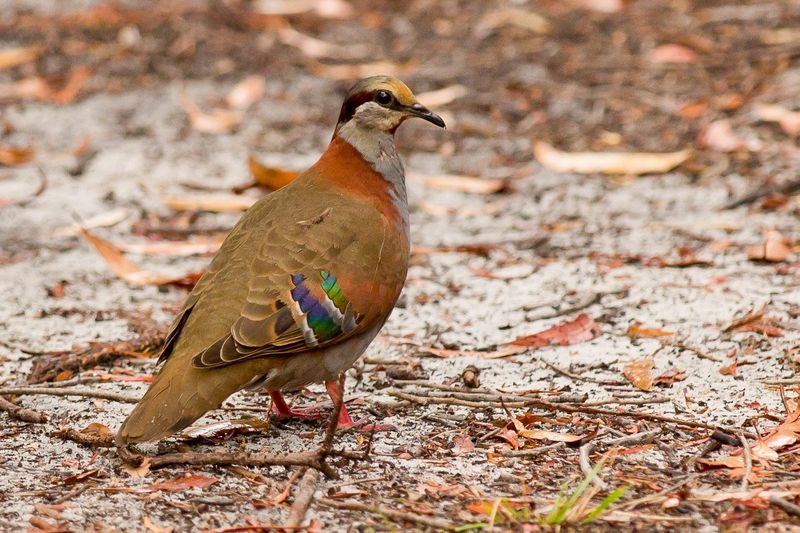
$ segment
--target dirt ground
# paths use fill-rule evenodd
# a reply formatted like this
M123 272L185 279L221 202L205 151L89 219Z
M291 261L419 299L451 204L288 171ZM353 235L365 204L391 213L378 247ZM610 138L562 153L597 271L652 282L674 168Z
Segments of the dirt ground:
M339 434L333 447L368 454L365 460L329 459L339 479L320 478L302 525L321 531L457 530L534 531L577 526L612 490L626 491L588 525L591 529L725 531L800 526L796 365L800 361L797 174L800 167L800 115L791 113L800 83L800 4L793 2L621 2L322 1L119 2L11 0L0 5L0 392L21 387L38 389L0 396L47 418L35 424L0 408L0 531L279 531L302 494L298 467L172 466L151 469L127 467L113 449L64 439L66 428L105 437L119 426L156 366L150 355L187 291L182 286L126 283L73 227L77 218L143 268L171 279L202 270L211 257L187 243L217 243L241 213L175 207L209 194L231 203L232 189L249 181L248 155L281 169L303 170L325 149L345 91L360 75L395 73L446 119L447 131L408 122L397 135L407 169L412 213L413 263L397 309L348 381L347 402L355 417L392 425L390 432ZM172 451L303 452L319 446L325 423L268 420L268 396L244 391L194 425L208 428L142 448L151 455ZM533 157L538 140L566 151L671 152L691 147L692 156L671 171L642 174L561 172ZM248 75L264 80L263 93L240 112L222 100ZM519 349L506 343L554 327L565 344ZM584 479L590 485L557 521L551 511L560 492L571 495ZM296 406L328 401L321 385L288 396ZM4 66L3 50L30 48L33 58ZM465 191L464 180L424 179L454 174L477 177L477 190ZM576 319L594 321L601 332L569 332ZM479 375L480 389L461 375L471 365ZM45 393L75 387L83 390L70 397ZM771 119L766 105L780 106L780 119ZM268 193L249 188L239 200Z

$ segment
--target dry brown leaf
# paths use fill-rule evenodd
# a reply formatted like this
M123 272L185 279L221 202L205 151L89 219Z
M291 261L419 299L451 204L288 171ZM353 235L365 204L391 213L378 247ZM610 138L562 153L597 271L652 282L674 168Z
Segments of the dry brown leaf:
M688 148L677 152L655 153L592 152L566 152L559 150L544 142L538 140L534 146L534 154L537 160L545 167L558 172L597 173L630 175L651 174L668 172L688 159L692 152Z
M228 106L235 109L243 110L248 108L258 101L263 97L265 89L265 81L262 76L254 75L245 78L235 85L225 98L225 101Z
M199 277L199 272L180 276L171 276L150 272L142 269L124 256L118 248L108 241L94 235L83 227L80 233L87 241L91 243L109 267L118 277L135 286L148 285L168 285L193 286Z
M745 251L749 259L754 261L781 262L785 261L791 253L791 249L788 244L787 240L776 230L769 230L765 232L764 243L745 247Z
M83 86L90 76L91 73L87 66L81 66L73 69L70 74L63 88L59 91L51 92L48 99L53 102L59 105L64 105L70 103L76 98Z
M112 435L111 431L108 427L103 424L97 422L93 422L88 425L84 428L80 430L80 433L91 437L95 437L99 439L109 439Z
M447 174L439 175L422 175L414 172L406 174L408 179L419 182L430 188L463 192L477 194L493 194L507 191L510 185L509 181L505 179L494 179L457 175L451 175Z
M292 171L275 167L270 167L263 165L255 156L251 155L248 158L248 166L251 174L256 184L262 187L275 191L290 183L301 174L296 171Z
M647 357L627 363L622 370L626 378L635 386L641 390L646 391L651 391L654 383L652 372L654 365L654 361L652 357Z
M660 329L648 328L642 328L637 322L628 327L627 335L631 337L646 337L653 338L658 337L669 336L673 334L673 332L668 331Z
M766 303L757 309L752 309L742 316L733 320L732 322L723 328L722 332L728 332L748 323L755 321L763 317L766 311L767 305Z
M520 337L506 344L529 347L542 347L554 345L558 345L565 346L593 340L601 334L601 328L595 321L586 314L582 313L573 320L563 322L555 326L531 335Z
M407 75L415 69L416 65L415 61L410 61L400 64L382 61L360 64L342 64L336 65L324 64L312 59L308 61L310 69L316 74L322 77L334 80L349 80L362 78L377 75L384 75L400 77Z
M33 148L27 147L22 147L4 146L0 145L0 165L5 166L15 166L24 164L29 162L33 159L35 152Z
M442 107L468 94L468 90L465 86L456 84L436 90L427 92L420 93L416 95L418 100L425 105L430 108Z
M180 105L187 114L192 128L201 133L216 134L230 133L239 126L242 120L241 114L237 111L215 108L209 113L203 112L197 105L183 90L180 95Z
M38 44L33 46L25 47L8 48L0 49L0 70L9 69L22 64L36 60L42 49Z
M51 96L52 90L45 80L39 77L33 77L6 84L0 85L0 101L6 100L27 99L32 99L45 101Z
M473 451L475 449L475 445L471 439L468 434L458 434L453 437L452 442L453 444L452 451L454 455L459 455Z
M152 463L152 458L145 456L144 460L137 466L132 464L127 463L123 463L121 466L122 469L132 477L139 478L145 477L150 471L150 467Z
M237 195L212 194L214 195L196 195L180 197L166 197L162 200L164 204L172 209L180 211L194 210L214 212L236 212L245 211L255 203L259 199L250 197Z
M695 51L683 45L671 43L659 46L652 50L647 56L647 60L652 63L658 64L667 63L692 63L697 61L698 57Z
M727 375L736 376L738 364L737 359L729 365L720 368L719 373L722 375Z
M521 437L536 440L545 440L553 442L561 442L570 443L580 441L583 437L583 436L557 432L542 430L530 430L524 429L517 432Z
M785 133L793 137L800 135L800 111L791 111L779 105L767 104L756 104L754 108L755 115L761 120L767 122L777 122Z

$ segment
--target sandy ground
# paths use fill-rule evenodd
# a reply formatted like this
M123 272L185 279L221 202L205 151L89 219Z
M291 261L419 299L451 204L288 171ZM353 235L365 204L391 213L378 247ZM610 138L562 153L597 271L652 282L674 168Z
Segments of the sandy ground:
M461 252L416 254L399 305L366 355L370 360L413 362L413 372L435 384L458 384L467 365L478 367L482 386L504 391L534 390L586 395L587 400L667 398L662 402L626 408L753 431L751 420L768 429L785 417L778 389L764 381L794 378L800 291L795 271L749 260L743 247L762 242L765 229L776 229L791 239L800 233L796 198L778 210L722 209L731 199L752 189L750 181L734 172L698 179L684 171L629 180L555 173L536 165L531 156L532 137L486 145L461 137L470 122L444 107L449 129L443 132L409 123L398 139L408 170L427 173L454 172L490 177L514 174L511 192L489 195L443 191L410 179L413 242L424 247L485 243L500 245L486 256ZM6 141L37 146L37 164L47 176L47 189L25 206L0 207L0 385L23 385L38 351L70 350L74 345L131 338L129 315L150 313L155 322L168 322L186 292L180 288L134 287L115 277L88 242L62 231L74 222L124 208L126 219L95 232L113 242L146 242L134 234L134 224L146 215L171 216L162 198L197 194L186 183L228 188L247 180L246 158L250 152L289 168L303 169L324 149L340 102L342 85L306 74L287 96L285 80L268 78L266 92L234 134L206 135L191 130L178 103L182 86L199 102L226 94L233 81L172 81L112 94L88 94L67 106L33 103L6 106L1 117L15 128ZM0 413L0 530L26 530L35 516L66 530L184 531L282 523L292 502L270 503L286 486L291 469L165 468L137 478L124 469L114 450L96 450L50 436L59 427L81 428L96 421L115 430L131 405L98 399L19 395L18 404L48 414L47 424L25 424ZM455 526L488 521L471 503L505 498L539 512L550 504L562 483L573 485L582 477L575 446L519 457L506 456L510 444L487 434L510 419L503 409L411 404L391 396L393 367L366 363L348 382L348 401L354 414L395 426L395 431L375 435L370 462L333 461L342 479L320 481L317 493L445 518ZM670 424L587 414L566 416L537 409L511 409L515 416L528 411L546 418L540 428L585 435L595 426L612 428L607 437L661 428L655 445L630 450L600 473L611 486L630 485L622 503L655 493L688 474L694 477L674 506L662 507L663 500L612 513L595 523L599 527L717 531L725 526L719 515L743 511L735 500L708 503L702 495L738 491L741 478L720 470L696 472L690 460L700 454L709 432ZM587 343L533 350L499 360L468 354L449 358L430 357L421 346L488 353L509 341L576 317L575 305L602 325L602 335ZM323 435L320 423L287 422L215 445L193 443L193 449L300 451L313 448ZM307 514L325 530L418 528L372 513L335 510L315 502ZM685 371L686 379L641 392L622 376L626 363L653 355L656 376L675 368ZM35 190L40 176L35 166L0 169L0 198L24 199ZM201 269L210 258L133 255L129 257L150 270L177 274ZM780 338L758 332L722 331L732 321L766 305L766 315L782 328ZM213 485L173 492L151 490L150 485L189 473L216 478ZM620 258L642 256L679 261L678 247L690 248L704 264L676 267ZM86 135L96 153L77 176L70 150ZM231 227L239 214L202 214L197 227ZM146 384L106 381L85 386L140 395ZM119 360L114 367L140 376L153 370L154 360ZM265 396L242 392L226 402L230 406L268 406ZM632 324L672 332L667 338L633 338L627 333ZM366 437L347 433L337 439L336 448L363 450ZM304 406L325 399L321 385L291 397ZM761 524L787 519L775 509L758 509L752 523ZM216 411L196 425L239 417L235 411ZM765 474L765 483L794 479L795 472ZM63 280L68 282L62 298L49 297L48 290ZM513 156L508 164L498 163L497 149ZM735 376L719 372L738 360ZM163 449L185 446L173 440L159 446ZM711 457L728 456L734 448L726 447ZM517 529L506 516L499 527ZM87 480L69 477L96 470ZM523 449L550 443L525 441ZM557 372L547 362L580 377ZM475 447L463 450L465 436ZM110 369L83 372L88 377Z

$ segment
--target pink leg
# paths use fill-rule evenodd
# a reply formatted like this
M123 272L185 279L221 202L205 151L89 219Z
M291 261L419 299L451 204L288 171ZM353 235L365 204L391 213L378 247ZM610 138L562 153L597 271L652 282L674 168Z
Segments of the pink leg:
M355 423L350 416L344 403L342 405L338 419L337 428L342 429L353 427ZM333 403L336 404L336 403L344 392L339 390L338 381L326 381L325 385L329 395Z
M337 429L347 429L357 425L359 426L358 431L363 432L372 432L389 431L394 430L394 426L383 424L373 424L363 425L359 424L364 420L357 422L353 421L347 410L346 406L343 402L339 415L337 425ZM338 381L326 381L325 384L329 395L334 404L335 404L343 393L339 388Z
M277 391L269 391L272 401L272 408L276 415L281 418L317 419L322 417L321 413L317 412L317 408L301 409L291 409L286 403L280 391L276 390Z

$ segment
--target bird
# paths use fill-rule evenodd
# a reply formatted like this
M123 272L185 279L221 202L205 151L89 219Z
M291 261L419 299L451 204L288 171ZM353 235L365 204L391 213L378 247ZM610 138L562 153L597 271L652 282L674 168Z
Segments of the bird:
M312 417L320 415L288 406L281 391L298 389L322 381L335 404L343 393L336 378L357 361L382 328L398 300L406 278L410 254L409 208L403 167L393 136L402 122L415 116L444 129L445 120L422 105L404 82L391 76L373 76L358 81L346 94L331 141L319 160L286 186L259 199L237 222L196 284L168 331L157 363L162 365L150 386L116 433L117 446L160 440L181 431L236 392L245 389L266 390L272 399L272 409L278 417ZM343 403L337 423L338 428L355 425Z

